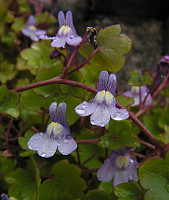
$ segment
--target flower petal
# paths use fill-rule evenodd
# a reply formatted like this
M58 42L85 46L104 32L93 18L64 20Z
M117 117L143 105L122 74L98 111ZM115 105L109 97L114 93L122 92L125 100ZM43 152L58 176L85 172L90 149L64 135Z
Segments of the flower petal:
M39 38L45 40L53 40L57 39L57 36L48 37L47 35L40 35Z
M75 35L76 35L76 31L74 25L73 26L73 21L72 12L69 10L66 14L66 25L68 25L72 30L74 34Z
M131 167L127 168L127 172L129 181L133 181L138 182L138 172L136 166L129 166Z
M95 125L103 127L106 126L109 122L110 118L110 114L108 110L108 109L101 105L100 105L96 107L96 109L92 115L91 114L90 121L92 125Z
M51 46L56 47L64 47L66 43L66 39L68 38L62 37L54 37L56 38L52 41Z
M108 81L109 75L107 71L102 71L100 74L99 78L98 91L106 90L106 86Z
M114 187L120 184L125 183L129 181L129 176L127 172L127 170L117 170L115 175L114 178L114 182L113 180L114 186Z
M57 122L61 124L62 126L66 128L69 133L70 131L69 126L65 116L66 112L66 104L64 103L60 103L58 106L57 110L56 121Z
M139 95L135 94L137 95L134 95L134 104L132 104L132 108L134 106L138 106L140 103L140 99Z
M123 108L119 109L115 107L112 106L108 108L112 119L117 120L118 121L127 119L129 116L129 114L127 110Z
M62 11L59 11L58 15L59 27L63 26L61 25L66 25L64 14Z
M21 31L24 35L29 37L30 35L30 30L27 28L22 29Z
M39 37L36 36L35 33L31 33L30 36L30 38L31 40L36 42L39 41Z
M36 133L36 134L32 136L28 142L28 148L35 151L38 151L38 154L39 156L47 158L53 156L55 154L57 147L57 141L56 141L52 139L50 139L50 136L49 138L45 132L45 134L41 133Z
M68 37L66 40L67 43L72 46L77 46L82 40L83 39L79 36L74 36L76 37Z
M107 90L110 91L110 94L111 92L114 96L116 85L116 75L114 74L110 74L109 79L107 85Z
M45 35L46 33L46 31L44 30L38 30L34 33L39 36L41 35Z
M84 102L75 107L75 112L81 116L86 116L90 115L95 111L97 104L94 102L89 102L89 103L85 101Z
M149 94L148 97L147 97L144 105L147 106L151 105L153 100L152 99L151 94Z
M33 15L30 15L28 19L27 26L35 25L36 24L36 20Z
M49 113L51 118L53 122L56 122L56 115L55 111L56 113L57 104L58 103L54 102L50 105L49 109Z
M131 98L133 98L133 93L131 91L127 91L122 94L125 96Z
M69 138L63 138L62 140L60 139L58 143L58 148L59 152L63 155L68 155L72 152L77 148L77 144L73 138L69 136Z
M112 180L116 172L116 170L114 166L113 167L113 163L110 158L107 158L104 162L104 163L100 169L98 170L97 174L98 180L102 181L103 182L108 182Z

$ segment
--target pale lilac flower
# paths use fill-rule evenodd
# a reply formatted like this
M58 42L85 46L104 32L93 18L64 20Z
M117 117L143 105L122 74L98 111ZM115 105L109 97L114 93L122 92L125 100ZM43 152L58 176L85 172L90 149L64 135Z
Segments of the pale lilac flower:
M93 101L89 103L85 101L79 105L75 108L76 113L80 115L81 116L87 116L91 115L90 120L91 124L103 127L107 125L109 123L110 117L110 115L112 119L120 121L121 120L127 119L129 116L129 114L127 110L122 108L122 109L117 108L116 105L116 101L114 97L115 90L116 84L116 75L114 74L109 75L107 71L103 71L100 73L99 80L98 91Z
M137 169L138 165L134 157L130 156L128 153L128 151L130 151L134 149L128 150L124 147L123 147L117 150L113 150L109 158L107 158L102 166L98 171L97 174L98 180L102 181L103 182L108 182L112 180L113 179L114 186L131 181L138 181L138 174Z
M47 31L38 29L35 27L36 21L33 15L31 15L28 20L28 22L26 28L22 29L21 31L25 36L30 37L31 40L36 42L39 41L39 36L42 35L46 34L46 32Z
M136 106L140 104L140 99L139 90L139 86L132 86L132 87L131 91L127 91L124 93L123 94L124 96L129 97L134 99L134 104L132 104L132 106ZM152 98L150 93L147 97L148 91L148 90L147 86L142 86L140 87L141 91L141 101L143 104L145 97L146 99L144 105L144 106L148 106L152 104Z
M59 28L57 35L53 37L49 37L45 35L42 35L38 38L48 40L53 40L51 44L51 46L56 47L65 47L65 45L66 43L72 46L76 46L77 45L81 42L82 38L76 34L76 32L75 28L73 24L73 19L71 10L66 13L66 19L63 12L61 10L58 14Z
M52 123L49 124L47 128L45 133L39 132L41 133L37 133L31 137L27 144L29 149L30 149L37 152L39 156L47 158L53 156L55 153L57 148L62 155L67 155L69 154L77 148L77 144L70 134L70 130L67 121L65 117L66 111L66 104L61 102L58 106L57 111L57 115L55 112L57 106L57 102L53 102L50 106L49 109L49 113L52 120Z
M1 200L17 200L13 197L7 198L9 197L5 194L2 194L1 196Z

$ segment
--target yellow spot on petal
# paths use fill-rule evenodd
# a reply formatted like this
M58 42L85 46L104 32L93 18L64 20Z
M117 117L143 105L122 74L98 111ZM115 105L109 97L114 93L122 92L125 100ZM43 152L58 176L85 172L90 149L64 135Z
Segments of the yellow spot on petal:
M133 92L131 93L139 94L139 86L132 86L131 91Z
M37 30L35 26L34 25L30 25L32 26L29 26L29 30L34 31L36 31Z
M47 131L46 131L49 136L52 134L54 135L52 136L58 136L62 134L63 130L63 126L62 125L58 123L53 122L49 124L47 128Z
M100 91L97 93L95 98L98 103L102 103L104 101L105 97L105 90L101 90L103 91Z
M71 29L68 25L64 26L66 25L62 25L58 32L59 36L60 35L66 36L71 30Z
M108 91L106 91L105 97L106 105L111 105L114 99L113 95Z
M117 167L120 169L124 168L125 170L129 165L130 161L128 157L126 156L118 156L115 161Z

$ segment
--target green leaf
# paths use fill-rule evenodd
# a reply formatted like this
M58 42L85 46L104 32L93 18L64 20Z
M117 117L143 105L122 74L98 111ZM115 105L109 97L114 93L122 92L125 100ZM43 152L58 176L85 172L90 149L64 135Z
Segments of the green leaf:
M35 199L36 195L35 182L34 178L34 174L31 173L27 171L20 168L19 167L16 171L12 172L6 176L5 181L6 179L7 183L11 185L9 189L9 196L13 196L14 197L18 200L22 200L24 199L31 200Z
M152 79L153 81L152 75L151 77L149 73L147 73L147 72L142 75L139 71L135 70L136 71L132 71L131 70L130 75L129 85L136 86L151 85Z
M117 149L123 146L131 147L136 146L140 147L139 139L135 135L131 133L131 122L128 120L119 121L111 120L109 124L109 129L110 135L108 135L101 137L101 139L100 146L115 149Z
M2 83L6 83L8 80L12 80L15 76L17 72L14 70L14 65L9 63L6 61L5 61L1 63L0 66L0 80Z
M27 151L20 153L21 158L22 157L26 157L36 153L35 151L28 150L30 149L27 147L27 144L29 140L31 137L32 136L36 133L35 132L31 130L29 130L25 133L24 137L19 137L18 140L19 143L22 148L23 149Z
M0 176L4 176L7 175L7 174L15 169L15 164L16 163L12 162L12 160L6 157L4 157L2 156L2 152L0 152Z
M57 199L58 200L74 200L74 198L68 193L63 193L59 195Z
M51 23L56 23L57 20L56 19L53 15L49 14L49 12L43 12L42 14L36 15L36 18L37 24L46 23L53 24Z
M137 183L132 181L133 182L121 184L117 186L116 186L114 191L117 197L119 197L119 200L139 200L143 199L143 192L141 188Z
M110 182L101 182L98 188L99 190L103 190L107 192L111 193L114 187L113 185L113 181L108 181Z
M162 113L161 114L161 110L160 112L153 112L150 114L144 115L143 119L143 123L146 127L147 128L148 128L151 133L152 133L155 138L159 140L159 133L162 132L162 129L159 128L158 123L160 117Z
M104 69L112 72L116 72L120 70L123 66L125 63L125 59L124 54L128 53L131 47L131 41L126 35L122 34L121 33L120 35L121 31L120 25L111 25L113 26L106 27L106 28L99 31L97 39L98 45L101 49L100 51L96 52L92 58L91 57L90 63L103 68ZM94 50L91 44L87 43L85 43L79 50L79 51L85 58L89 57L89 56L92 52Z
M14 22L11 27L15 32L19 32L21 29L25 28L25 24L24 23L23 18L16 18L15 17Z
M6 34L5 32L2 36L1 34L1 40L4 44L5 43L9 45L13 45L14 41L16 38L16 36L14 32L10 31Z
M52 180L48 179L46 180L40 185L39 192L39 200L58 200L58 194L62 191L59 185L56 180Z
M133 98L129 98L124 96L120 96L115 99L119 102L119 103L125 107L130 106L134 103L134 102Z
M55 64L50 66L49 68L43 67L39 68L37 72L36 79L37 83L38 82L51 79L52 78L56 77L62 73L62 63L60 62L56 62ZM48 97L52 95L53 94L54 94L59 98L63 97L61 95L61 93L59 88L59 84L53 84L49 85L41 87L34 89L34 91L38 94L45 96L43 97Z
M16 93L12 91L8 91L6 86L5 85L1 85L3 86L0 86L0 113L7 115L11 117L18 118L20 113L20 111L18 107L19 99L19 95Z
M92 190L90 191L85 195L84 200L116 200L115 196L114 198L113 195L103 191L96 190Z
M165 125L164 126L164 133L161 133L160 136L161 141L165 144L168 144L169 142L169 126Z
M159 127L163 129L164 125L164 124L169 125L169 113L168 115L169 111L169 105L167 109L168 110L163 110L159 119L159 122L158 123Z
M28 91L23 91L21 95L21 99L20 104L25 108L29 110L36 111L41 111L42 106L43 107L48 109L48 108L52 102L52 99L50 98L45 98L36 94L36 93L31 90L26 90Z
M17 68L21 70L26 70L26 69L30 70L30 71L34 76L36 73L36 69L40 67L48 67L53 63L55 62L50 59L49 60L49 55L52 50L52 48L45 43L41 42L42 43L33 43L31 46L31 48L27 48L22 51L21 52L20 54L22 59L17 59L20 62L24 62L21 60L23 59L24 60L26 61L24 66L21 65L21 63L17 63Z
M64 160L59 162L58 162L54 165L52 170L56 180L60 187L66 192L70 193L75 198L81 198L83 194L83 192L86 188L86 185L84 181L80 176L80 169L75 165L69 163L68 161Z
M148 200L152 199L154 200L161 199L165 200L169 199L169 193L166 188L167 184L168 186L169 172L169 167L167 157L166 158L165 160L160 159L156 159L150 160L142 164L139 169L139 175L140 183L142 186L144 188L148 190L145 195L145 199Z

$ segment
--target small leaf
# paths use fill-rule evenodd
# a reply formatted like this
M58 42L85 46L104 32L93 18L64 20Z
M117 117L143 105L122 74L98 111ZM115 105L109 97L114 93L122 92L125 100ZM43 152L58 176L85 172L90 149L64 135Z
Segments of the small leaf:
M15 32L19 32L21 29L25 28L25 24L24 23L23 18L16 18L15 17L14 22L11 27Z
M58 200L58 195L62 190L59 186L59 185L56 180L52 180L48 179L46 180L40 185L39 192L39 200Z
M142 75L139 71L135 70L136 71L132 71L131 70L130 75L129 85L136 86L150 85L153 79L152 76L151 77L149 73L145 73Z
M165 144L168 144L169 142L169 126L165 125L164 126L164 133L161 133L160 136L161 141Z
M131 122L128 120L119 121L111 120L109 124L109 129L110 135L108 135L101 137L101 139L100 146L115 149L117 149L123 146L131 147L136 146L140 147L139 139L135 135L131 133Z
M32 174L27 171L20 168L19 167L16 171L12 172L6 176L5 181L6 179L7 183L11 185L9 189L9 196L13 196L14 197L18 200L24 200L22 199L32 200L36 198L36 192L35 185L34 174Z
M75 198L81 198L83 194L83 191L86 189L86 185L84 181L80 176L80 170L76 165L70 164L65 160L58 162L54 165L52 170L56 180L60 187L66 192L70 193Z
M141 188L137 183L132 181L133 182L121 184L115 187L115 191L114 191L117 197L119 197L119 200L142 200L143 198L143 192Z
M29 140L31 137L32 136L36 133L35 132L31 130L29 130L25 133L24 137L19 137L18 140L19 143L23 150L24 148L25 152L20 153L21 158L22 157L26 157L34 154L37 152L29 150L29 147L28 149L27 144Z
M18 118L20 113L20 111L18 107L19 99L19 95L16 93L12 91L8 91L6 86L5 85L1 85L3 86L0 86L0 113L11 116L11 117Z
M124 96L120 96L115 99L119 102L119 103L125 107L130 106L134 103L134 102L133 98L129 98Z
M12 80L15 76L17 72L14 70L14 65L9 63L6 61L5 61L1 63L0 66L0 80L2 83L6 83L8 80Z
M125 59L124 54L125 54L130 50L131 46L131 41L126 35L122 34L121 33L120 35L121 31L120 25L111 25L113 26L106 27L106 28L99 31L97 39L98 45L101 49L100 51L96 52L93 56L90 61L90 63L103 68L104 69L112 72L116 72L120 70L123 66L125 63ZM87 43L85 43L79 50L79 51L85 58L89 57L89 56L92 52L94 50L91 44Z
M116 196L115 198L114 195L108 193L103 191L97 190L92 190L90 191L85 195L84 200L116 200Z

